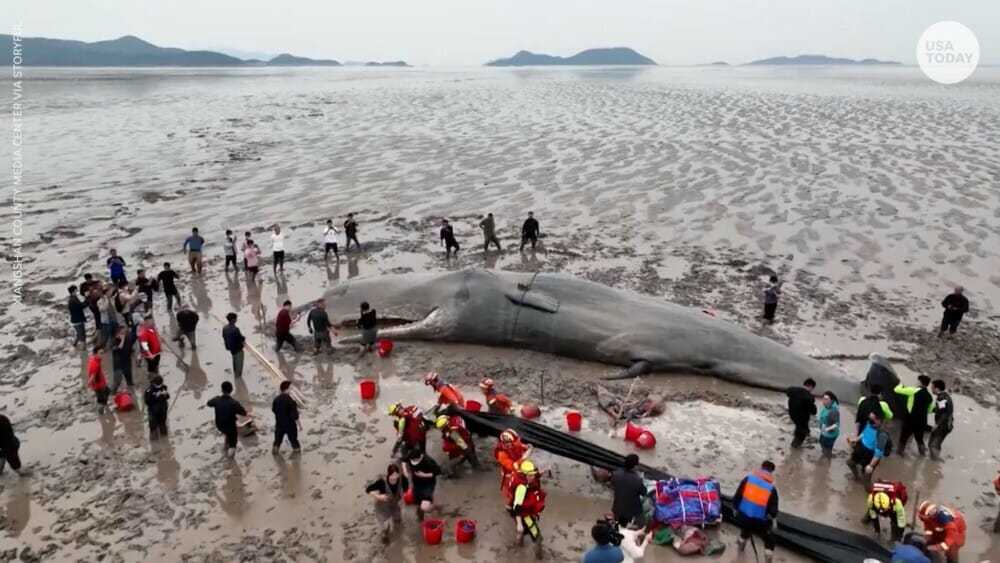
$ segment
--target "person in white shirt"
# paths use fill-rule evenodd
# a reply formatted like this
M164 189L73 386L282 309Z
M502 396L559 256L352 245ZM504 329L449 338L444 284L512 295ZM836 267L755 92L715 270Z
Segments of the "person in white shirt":
M631 525L627 527L619 530L623 537L620 546L624 555L623 563L632 563L643 560L645 549L649 545L652 534L646 531L644 527L637 525Z
M281 228L276 224L273 228L271 238L273 257L273 269L276 276L279 269L284 273L285 243L285 235L281 232Z
M339 262L339 255L337 239L337 235L340 231L333 225L333 221L328 219L323 233L324 241L324 260L328 259L328 256L332 249L335 257Z

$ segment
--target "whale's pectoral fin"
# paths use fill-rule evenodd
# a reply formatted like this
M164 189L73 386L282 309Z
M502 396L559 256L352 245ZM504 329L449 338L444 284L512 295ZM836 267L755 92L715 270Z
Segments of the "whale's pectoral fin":
M633 378L650 373L652 369L652 364L645 360L637 360L628 368L624 370L619 374L605 378L605 380L610 381Z
M520 306L529 307L543 312L552 313L556 313L559 308L559 301L555 298L547 294L518 285L519 291L508 291L504 294L510 302Z

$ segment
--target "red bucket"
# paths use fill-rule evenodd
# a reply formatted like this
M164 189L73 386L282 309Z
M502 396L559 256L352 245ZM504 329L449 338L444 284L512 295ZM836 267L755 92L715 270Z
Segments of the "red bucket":
M456 543L462 544L471 542L474 539L476 530L476 521L464 519L458 521L456 524L455 533Z
M393 342L390 340L379 340L377 343L377 352L380 357L386 357L390 355L393 349Z
M425 542L429 545L439 545L442 539L444 528L444 520L432 519L423 521L422 526L423 535Z
M482 409L482 404L477 401L473 400L467 400L465 406L465 410L472 412L478 412Z
M626 425L625 434L625 440L629 442L635 442L641 434L645 429L639 426L632 424L630 420Z
M656 444L656 440L654 435L648 430L644 430L638 437L636 440L636 445L641 449L649 449L654 448Z
M580 431L582 424L582 416L579 412L575 411L570 411L565 414L567 426L570 431Z
M414 492L412 487L405 492L403 496L403 500L406 505L411 505L415 504Z
M361 397L364 400L373 400L377 393L377 385L374 380L366 379L361 381L359 385Z
M134 406L134 402L131 395L125 391L119 391L115 395L113 400L117 411L125 412L132 410Z

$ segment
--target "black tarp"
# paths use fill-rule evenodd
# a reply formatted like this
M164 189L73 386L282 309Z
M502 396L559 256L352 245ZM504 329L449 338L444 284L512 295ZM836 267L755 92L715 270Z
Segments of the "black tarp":
M784 548L824 563L861 563L867 558L889 561L891 553L869 536L843 530L786 513L782 511L778 518L778 526L775 534L777 543ZM590 443L579 438L531 421L516 417L464 411L455 411L464 418L470 430L480 435L497 436L504 430L510 428L515 430L525 442L539 449L588 465L611 470L624 467L624 455ZM639 467L649 479L669 479L668 473L643 465ZM723 495L723 515L725 521L732 522L731 496Z

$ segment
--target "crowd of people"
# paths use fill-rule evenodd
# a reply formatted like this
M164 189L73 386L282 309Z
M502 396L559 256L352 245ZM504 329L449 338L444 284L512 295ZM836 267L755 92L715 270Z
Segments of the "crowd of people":
M905 506L907 499L905 484L875 475L881 460L893 454L904 457L910 440L916 442L919 454L939 460L943 443L954 427L954 405L943 380L919 376L915 387L902 384L886 358L874 353L866 382L869 393L858 402L854 428L848 438L848 467L868 491L864 517L880 535L882 519L887 520L901 561L955 560L965 538L965 517L955 508L924 501L916 511L925 534L906 534ZM170 392L159 373L162 342L153 314L154 295L161 293L177 328L171 340L197 349L199 314L182 301L177 282L182 278L167 261L154 278L139 268L130 282L125 259L112 248L106 261L108 282L85 273L82 283L69 286L67 305L75 346L87 346L87 311L95 327L87 365L87 385L94 393L99 414L106 415L111 397L128 405L135 383L132 371L135 358L145 364L148 385L143 393L151 440L167 435ZM427 412L417 406L395 403L388 408L397 437L385 474L372 481L364 491L373 499L382 537L386 542L401 522L401 502L413 503L419 521L436 511L434 499L438 478L455 476L463 464L481 471L475 440L456 410L466 406L462 392L432 372L424 381L437 395L437 403ZM638 469L639 458L630 454L610 479L614 495L611 511L591 528L596 545L583 556L584 563L620 562L640 559L651 537L644 504L650 493ZM518 542L530 537L539 556L542 552L541 516L547 498L542 485L543 473L531 457L532 449L511 428L501 433L492 451L498 470L499 492ZM741 481L734 494L735 521L741 530L737 546L741 551L753 535L763 538L767 562L773 557L775 521L779 515L774 463L767 461ZM842 429L838 397L828 390L821 395L821 409L816 408L816 383L808 378L801 387L788 388L788 411L794 425L791 447L800 449L811 437L811 418L818 421L818 443L825 457L832 458ZM233 383L221 383L221 394L208 401L228 457L235 456L240 434L255 431L253 416L233 396ZM287 439L295 456L300 452L298 403L288 381L282 381L272 404L275 454ZM227 229L223 248L225 274L243 269L252 284L259 273L263 253L248 230L241 242ZM332 350L335 327L322 300L315 302L306 316L314 354ZM234 313L229 313L221 333L225 349L231 354L233 378L242 378L246 343ZM293 315L291 301L286 300L274 319L275 350L280 354L285 346L301 351L292 329L300 317ZM970 305L960 286L941 303L945 311L938 335L954 334ZM0 446L4 464L22 473L18 441L9 420L0 414ZM195 227L181 245L193 277L203 275L205 240ZM377 339L377 313L368 303L362 303L358 318L362 353L372 351ZM513 407L510 398L497 391L494 380L483 377L480 386L488 411L508 415ZM284 273L287 234L276 224L270 233L272 271L276 277ZM764 320L774 322L783 284L772 275L764 291ZM340 260L339 229L328 219L322 233L323 258ZM531 211L522 226L520 250L536 247L542 231ZM493 246L502 251L492 212L479 221L485 253ZM440 240L448 259L461 249L450 221L441 219ZM357 222L351 213L343 223L344 252L361 248ZM439 431L442 464L427 449L428 432ZM898 448L890 434L888 422L900 421ZM110 352L112 378L109 383L104 367L104 352ZM896 382L890 389L882 387L886 381ZM1000 495L1000 474L994 483Z

